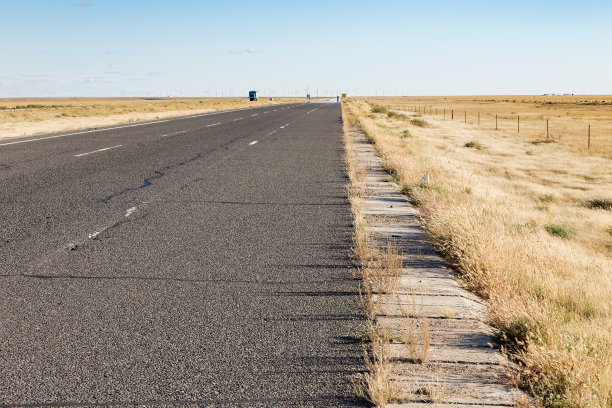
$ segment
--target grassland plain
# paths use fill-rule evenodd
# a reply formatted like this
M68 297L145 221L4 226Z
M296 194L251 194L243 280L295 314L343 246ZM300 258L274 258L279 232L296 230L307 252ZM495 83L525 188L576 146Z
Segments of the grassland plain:
M266 98L251 102L246 98L26 98L16 99L0 99L0 139L87 128L107 126L118 124L215 111L283 103L304 102L306 98L276 98L272 101Z
M417 113L448 120L454 115L454 121L477 125L484 129L492 130L496 128L496 118L499 135L520 135L522 139L535 144L546 143L555 143L568 146L580 151L612 158L612 96L606 95L593 96L575 95L548 95L514 96L467 96L366 98L369 102L387 107L392 107L400 112L413 110ZM589 125L591 125L591 141L589 149L588 142Z
M455 266L466 286L488 300L491 323L498 329L498 338L510 356L524 367L524 375L520 382L531 390L544 407L608 407L612 406L612 251L612 152L603 148L595 153L576 148L572 143L532 143L532 137L493 130L480 126L447 120L433 114L419 116L402 110L390 115L376 106L397 105L397 99L346 99L345 104L375 145L389 171L393 174L411 200L420 207L425 228L435 246Z

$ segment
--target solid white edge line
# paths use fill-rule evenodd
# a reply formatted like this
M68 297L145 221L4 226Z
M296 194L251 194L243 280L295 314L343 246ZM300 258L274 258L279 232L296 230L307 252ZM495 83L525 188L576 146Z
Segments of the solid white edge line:
M254 141L248 144L251 146L255 144L259 142L258 141Z
M78 154L74 156L76 157L80 157L91 154L108 150L120 147L123 145L117 145L115 146L99 149L94 151Z
M208 125L205 127L211 127L216 126L222 124L220 123L215 123L213 124Z

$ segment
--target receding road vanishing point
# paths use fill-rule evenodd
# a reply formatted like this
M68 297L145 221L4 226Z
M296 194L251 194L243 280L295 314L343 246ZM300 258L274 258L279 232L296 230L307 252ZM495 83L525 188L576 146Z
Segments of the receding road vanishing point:
M352 219L346 196L340 104L330 103L280 105L0 141L0 407L130 405L301 406L350 406L360 404L352 394L351 378L364 367L360 346L352 340L362 323L356 283L351 276L349 255Z

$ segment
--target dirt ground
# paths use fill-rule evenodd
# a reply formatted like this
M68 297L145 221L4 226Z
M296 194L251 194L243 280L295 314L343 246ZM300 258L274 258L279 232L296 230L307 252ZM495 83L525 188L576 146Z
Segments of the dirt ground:
M414 112L424 115L478 126L484 130L495 130L497 116L497 132L502 134L517 135L527 141L542 143L551 142L572 147L577 150L612 158L612 96L608 95L511 95L509 96L451 96L429 97L370 97L362 99L401 111ZM589 144L589 125L591 135Z

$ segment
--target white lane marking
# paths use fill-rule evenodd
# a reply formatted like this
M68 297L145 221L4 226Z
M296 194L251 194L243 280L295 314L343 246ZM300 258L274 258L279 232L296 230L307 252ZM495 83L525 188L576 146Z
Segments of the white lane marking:
M269 133L265 136L269 136L277 132L278 131L273 131Z
M278 110L276 109L272 110L276 112Z
M242 120L245 118L238 118L231 121L233 121L233 122Z
M145 123L122 126L113 127L109 128L92 130L77 132L66 134L44 137L33 139L11 142L0 144L0 146L5 146L24 143L39 141L44 140L64 137L83 134L99 132L119 129L140 126L149 125L166 122L170 120L161 120L163 121L149 122Z
M99 230L94 232L95 233L88 234L88 238L90 239L94 239L100 234L108 229L110 227L105 227Z
M255 144L259 142L258 141L254 141L248 144L250 145L250 146Z
M271 112L269 111L264 111L266 112L262 112L265 114Z
M126 211L125 217L128 217L137 210L137 206L136 208L135 206L130 208Z
M258 116L258 114L256 113L254 114L252 114L251 117Z
M99 149L94 151L78 154L74 156L76 157L80 157L91 154L108 150L120 147L123 145L117 145L115 146Z
M211 127L216 126L222 124L220 123L215 123L213 124L208 125L205 127Z
M166 137L182 134L187 132L185 131L178 131L180 132L169 133L171 134L166 134L162 135L162 137Z

